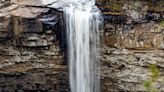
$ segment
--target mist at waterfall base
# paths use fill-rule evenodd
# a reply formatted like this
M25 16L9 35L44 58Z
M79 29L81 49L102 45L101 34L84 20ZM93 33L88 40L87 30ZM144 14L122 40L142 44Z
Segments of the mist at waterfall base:
M95 6L95 0L66 0L64 1L68 4L67 7L64 7L63 10L65 18L66 26L68 50L69 71L70 84L71 92L100 92L100 77L99 60L98 55L99 57L99 48L98 50L99 42L99 31L101 23L100 18L100 13L99 9Z

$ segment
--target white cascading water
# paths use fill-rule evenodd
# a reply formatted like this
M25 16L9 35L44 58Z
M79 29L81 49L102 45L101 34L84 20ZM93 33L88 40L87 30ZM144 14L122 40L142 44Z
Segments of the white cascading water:
M95 1L93 0L71 0L68 8L67 6L64 11L65 11L66 27L67 31L68 49L68 54L70 73L70 78L71 92L99 92L100 88L99 87L100 83L99 74L99 67L98 65L99 61L98 57L99 51L98 52L99 38L99 26L100 22L99 18L100 16L100 12L96 10L95 12L94 9L94 5Z
M99 63L99 58L98 60L99 52L98 48L99 44L99 35L100 17L100 13L98 9L96 8L95 4L95 0L68 0L64 1L68 4L68 6L63 8L64 14L65 14L66 28L67 34L68 52L69 70L70 78L70 82L71 92L100 92L100 79L99 74L100 76Z

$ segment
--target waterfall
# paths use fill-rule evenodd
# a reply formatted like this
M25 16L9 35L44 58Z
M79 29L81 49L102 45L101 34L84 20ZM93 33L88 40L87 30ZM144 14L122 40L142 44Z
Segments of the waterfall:
M71 92L100 92L100 79L99 74L100 76L99 63L99 57L98 59L99 53L98 47L99 45L99 27L101 23L100 20L100 12L96 6L95 5L95 0L68 0L64 1L68 4L68 6L63 8L64 14L65 14L66 28L67 35L68 51L69 70L69 74L70 82Z
M98 75L99 71L98 66L99 61L98 57L99 51L98 52L99 38L99 25L100 23L99 18L100 14L98 10L94 11L94 7L93 5L95 1L93 0L71 0L74 2L70 4L68 8L67 6L64 11L65 11L66 27L67 31L68 49L69 54L68 54L70 73L70 78L71 92L99 92L99 90L100 80Z

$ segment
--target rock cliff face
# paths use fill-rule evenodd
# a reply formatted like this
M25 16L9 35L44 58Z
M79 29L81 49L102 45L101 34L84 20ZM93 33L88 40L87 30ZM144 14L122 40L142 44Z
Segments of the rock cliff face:
M134 0L124 1L120 1L116 2L111 0L108 0L108 2L106 6L101 6L101 3L98 3L102 8L104 15L105 20L104 21L104 32L103 39L104 43L103 48L104 55L103 53L101 57L102 69L102 85L103 92L118 91L146 91L143 85L145 80L149 80L147 79L151 76L149 68L150 64L156 64L160 71L160 77L155 87L161 91L163 91L163 70L164 72L163 65L163 60L164 62L163 56L164 56L163 52L164 32L163 34L164 29L163 25L164 13L163 9L164 5L164 2L162 1L155 2L151 1L140 1ZM103 4L107 2L105 1L104 0ZM108 5L112 5L110 6L108 8Z
M68 66L67 57L65 32L63 14L62 12L55 9L47 8L46 5L42 5L40 1L32 0L10 0L12 1L4 0L6 1L0 0L0 92L70 92L69 88L68 73ZM98 0L96 4L99 6L102 11L102 15L104 19L104 31L100 30L101 38L101 57L100 55L101 63L101 84L102 92L134 91L146 91L142 83L150 77L149 68L149 64L154 64L158 66L160 73L160 77L155 87L164 92L163 74L164 68L164 56L163 52L164 46L164 2L159 0L158 1L150 0L145 0L141 1L137 0L130 0L126 1L120 0Z
M68 70L65 54L64 40L63 23L63 19L62 12L57 11L52 9L32 6L28 6L22 5L15 3L9 5L4 5L6 6L0 9L0 92L69 92L68 77ZM4 2L3 5L7 2Z

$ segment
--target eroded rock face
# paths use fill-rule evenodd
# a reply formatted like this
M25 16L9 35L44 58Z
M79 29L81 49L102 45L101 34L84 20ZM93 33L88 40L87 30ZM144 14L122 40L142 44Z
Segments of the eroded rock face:
M160 12L156 10L151 11L150 8L150 4L149 7L147 3L143 1L144 2L134 1L130 1L125 4L122 5L122 12L120 9L120 12L105 12L105 20L106 22L105 27L106 43L108 46L117 47L124 47L130 49L152 49L156 48L159 49L163 49L163 30L164 30L162 22L164 17L163 14L163 10L160 11ZM164 7L159 5L160 8Z
M54 9L49 8L44 8L47 6L41 4L40 1L34 0L28 0L24 1L20 0L12 0L11 5L6 4L7 1L2 3L0 6L0 74L0 92L70 92L69 86L68 67L66 47L66 40L63 16L62 12ZM163 63L164 35L164 26L163 22L164 14L163 1L153 1L149 2L145 1L129 0L128 2L109 0L105 0L96 3L102 11L104 19L104 31L100 30L101 38L101 53L100 57L101 63L101 84L102 92L107 92L130 91L146 91L143 85L144 81L150 77L149 69L149 65L153 64L157 65L160 71L160 77L158 80L156 87L161 91L163 91L163 75L164 67ZM48 5L48 7L55 6L60 10L61 6L57 6L60 1L56 4ZM4 8L1 8L2 4Z
M116 6L120 6L121 8L116 9L112 7L111 6L109 10L105 8L104 13L105 23L103 39L104 41L104 45L102 46L104 54L102 54L101 58L102 84L101 82L102 88L102 92L108 92L129 91L131 92L146 91L144 85L144 81L148 80L151 74L149 68L150 64L154 64L158 66L158 68L160 71L160 77L157 82L155 86L159 91L163 91L163 87L164 85L162 81L164 77L163 74L164 69L163 66L163 45L164 39L163 41L164 36L163 29L164 31L163 24L163 18L164 11L156 8L163 7L164 4L159 5L159 7L155 6L151 4L153 2L138 1L134 1L132 0L125 3L121 2L116 3ZM112 2L113 4L115 3L110 0L108 1ZM158 4L160 1L155 3ZM164 2L162 1L161 1L162 4Z
M62 26L63 19L62 12L57 11L52 9L42 7L38 7L19 5L16 3L8 6L1 9L0 14L0 92L69 92L68 71L66 60L65 49L63 44L65 43L65 38Z
M101 58L102 70L102 87L103 91L102 92L124 91L131 91L135 92L142 91L146 91L144 85L144 81L148 80L151 74L149 68L150 64L154 64L157 65L160 72L160 76L162 76L159 78L155 87L161 91L163 91L163 85L164 87L163 80L163 70L164 72L163 66L164 58L163 60L163 55L164 55L162 50L144 51L135 50L119 49L104 47L104 53L105 53Z

